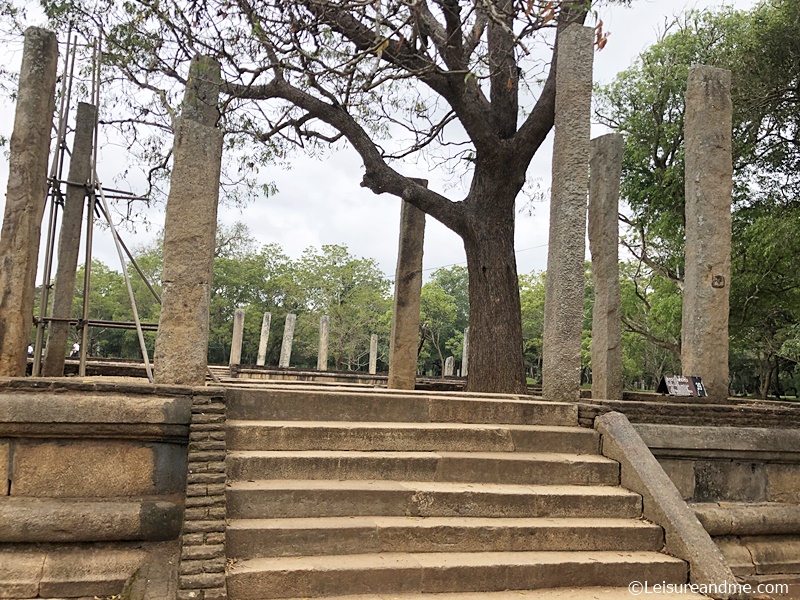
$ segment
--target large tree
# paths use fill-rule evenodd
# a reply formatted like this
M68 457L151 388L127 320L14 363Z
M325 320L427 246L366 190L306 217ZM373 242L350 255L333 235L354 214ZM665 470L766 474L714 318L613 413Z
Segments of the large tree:
M361 185L378 194L391 194L413 204L461 236L468 260L471 340L468 390L525 392L523 349L516 262L514 253L515 201L525 182L528 166L553 125L556 65L554 59L559 34L569 23L583 23L592 0L265 0L144 0L125 2L74 0L70 2L42 0L51 19L77 21L88 29L100 25L106 33L107 64L155 99L148 103L141 92L118 95L119 105L129 108L129 116L113 119L121 123L148 121L167 130L176 111L174 100L185 81L188 61L197 53L217 57L223 68L223 120L230 150L256 142L244 153L244 170L285 155L285 143L311 147L344 140L356 150L365 164ZM402 173L400 158L425 152L436 164L459 173L468 183L465 197L453 199Z

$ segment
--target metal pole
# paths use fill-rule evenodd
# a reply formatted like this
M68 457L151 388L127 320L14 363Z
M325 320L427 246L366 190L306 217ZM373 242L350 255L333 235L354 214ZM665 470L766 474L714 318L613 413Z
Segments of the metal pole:
M87 225L84 282L83 295L81 343L80 348L79 376L85 377L88 352L87 348L89 336L88 324L89 312L89 302L91 278L92 243L96 198L95 189L98 146L98 127L95 123L90 193L88 195L89 205L87 213ZM99 94L100 50L101 38L98 37L93 53L92 80L92 97L97 108L98 119L99 123Z
M58 115L57 138L56 149L50 171L50 191L45 201L50 200L44 271L43 275L39 309L39 318L36 324L36 330L32 376L39 376L41 369L41 362L45 323L41 318L47 315L49 301L50 287L57 221L58 202L56 197L60 195L60 179L63 166L65 146L66 126L70 104L71 92L75 62L75 54L77 35L73 40L72 31L72 24L70 24L68 31L64 62L64 68L60 96L60 102ZM72 60L70 68L70 53L72 53Z
M161 297L149 281L132 254L122 239L118 234L118 239L130 262L134 267L158 303L161 304ZM102 207L98 207L101 209L101 213L110 223L110 217ZM109 195L104 197L108 199Z
M112 235L118 254L130 301L137 333L147 375L150 382L154 381L142 328L135 299L127 270L126 262L116 229L110 216L108 205L105 199L103 189L98 179L96 171L94 175L97 188L99 192L103 210L110 228Z

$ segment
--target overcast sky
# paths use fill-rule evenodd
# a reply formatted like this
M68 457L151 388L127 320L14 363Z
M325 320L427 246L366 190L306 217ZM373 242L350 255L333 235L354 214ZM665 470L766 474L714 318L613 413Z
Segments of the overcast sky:
M264 180L276 182L278 194L255 201L243 209L221 208L220 217L224 223L246 222L260 243L279 243L290 256L297 257L306 247L327 244L345 244L354 255L375 258L387 276L394 277L401 200L387 195L377 196L359 186L363 170L362 162L354 151L346 149L318 159L296 157L291 170L263 169ZM601 13L605 30L612 34L605 49L595 55L594 78L597 83L607 83L631 64L639 52L654 42L665 21L689 8L714 8L725 5L748 10L756 0L692 0L634 0L632 9L619 6L605 7ZM524 273L546 269L549 203L536 203L533 215L518 213L516 236L518 271ZM437 267L466 263L461 239L429 216L426 227L424 268L428 274ZM125 167L124 157L116 147L108 146L101 150L99 163L100 177L109 187L120 187L114 180ZM539 180L544 190L549 191L553 134L534 158L528 173L529 180ZM150 241L163 223L163 211L152 208L148 217L154 227L149 231L123 232L123 238L130 247ZM114 268L120 268L109 232L100 230L95 238L95 256ZM431 187L458 201L461 197L452 190L446 190L443 176L416 165L409 165L400 172L429 179ZM13 121L13 104L0 104L0 135L10 137ZM8 162L4 156L0 162L0 186L6 190ZM20 53L14 51L9 68L19 70ZM606 132L602 127L593 123L593 137ZM129 187L142 190L134 180ZM3 192L0 207L4 206L6 196Z

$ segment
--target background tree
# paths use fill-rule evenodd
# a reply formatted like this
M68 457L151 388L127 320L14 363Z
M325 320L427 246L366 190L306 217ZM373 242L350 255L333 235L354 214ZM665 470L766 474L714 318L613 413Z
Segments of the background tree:
M336 370L359 370L368 364L370 337L375 332L388 348L389 326L385 314L391 311L389 283L373 259L357 258L351 255L345 246L323 245L321 251L311 248L306 250L301 258L293 264L294 281L306 312L304 319L307 341L305 352L312 355L316 365L317 339L320 315L330 316L329 348Z
M419 371L423 373L433 372L438 375L444 375L444 363L447 357L452 355L460 363L463 344L463 332L469 323L468 275L466 268L461 265L434 270L430 280L423 285L421 297L421 324L424 341L419 358Z

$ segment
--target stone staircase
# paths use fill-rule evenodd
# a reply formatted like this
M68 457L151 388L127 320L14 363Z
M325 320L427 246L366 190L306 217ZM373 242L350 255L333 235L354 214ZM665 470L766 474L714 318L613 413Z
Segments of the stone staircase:
M627 598L629 581L684 583L687 579L686 563L661 553L663 530L641 519L641 497L619 486L619 464L600 456L598 433L578 426L577 407L568 404L546 403L515 398L351 390L326 391L315 387L251 387L228 390L228 505L227 554L231 564L226 581L230 600L362 595L366 597L439 598L467 598L490 592L489 598ZM688 594L663 597L701 598Z

